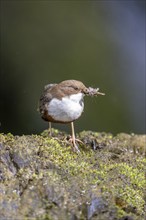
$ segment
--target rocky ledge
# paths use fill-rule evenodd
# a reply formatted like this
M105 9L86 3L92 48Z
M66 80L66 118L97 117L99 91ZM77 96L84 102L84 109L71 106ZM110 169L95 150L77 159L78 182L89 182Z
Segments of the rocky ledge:
M40 135L34 135L14 136L11 134L0 134L0 219L5 220L87 220L140 220L144 219L145 209L144 211L145 201L144 191L145 181L144 168L146 160L145 155L146 135L125 134L123 133L113 136L112 134L84 131L78 134L78 138L85 144L80 145L81 153L77 154L73 152L69 142L68 142L65 134L57 130L53 130L53 137L49 137L46 130Z

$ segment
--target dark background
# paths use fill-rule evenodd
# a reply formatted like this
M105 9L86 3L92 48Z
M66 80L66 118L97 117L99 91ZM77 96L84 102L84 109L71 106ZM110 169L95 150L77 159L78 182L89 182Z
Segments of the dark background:
M63 1L9 1L5 0L1 2L1 56L0 89L0 131L5 133L10 132L14 134L26 134L39 133L49 125L41 119L37 111L38 100L45 84L59 82L66 79L75 79L80 80L87 86L99 87L101 91L106 93L105 97L90 98L90 97L85 98L85 109L81 118L75 122L76 131L85 130L105 131L114 133L123 132L145 133L145 1L139 0L135 1L130 0L124 1ZM55 127L69 132L69 126L61 125L55 125Z

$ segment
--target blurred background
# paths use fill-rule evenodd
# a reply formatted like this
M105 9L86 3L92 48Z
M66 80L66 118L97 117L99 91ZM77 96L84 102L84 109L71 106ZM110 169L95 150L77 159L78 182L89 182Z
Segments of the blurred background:
M84 130L103 131L115 134L119 132L138 133L145 133L145 26L145 1L140 0L118 1L114 0L106 1L17 1L1 0L1 54L0 77L0 132L10 132L14 134L38 134L48 127L48 123L42 120L37 110L38 101L44 86L49 83L57 83L63 80L70 79L81 80L86 86L99 87L101 92L105 92L107 96L101 96L93 98L89 97L85 97L85 110L81 117L75 122L76 132ZM54 125L54 127L60 129L70 132L70 125Z

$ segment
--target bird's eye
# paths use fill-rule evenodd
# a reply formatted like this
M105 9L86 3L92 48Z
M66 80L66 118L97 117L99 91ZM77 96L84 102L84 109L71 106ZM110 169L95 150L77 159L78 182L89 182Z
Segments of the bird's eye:
M78 87L74 87L75 90L78 90Z

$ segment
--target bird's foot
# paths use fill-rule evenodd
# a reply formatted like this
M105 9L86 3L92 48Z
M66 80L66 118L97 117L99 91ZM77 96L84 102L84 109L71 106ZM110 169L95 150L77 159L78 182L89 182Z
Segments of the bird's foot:
M68 135L67 140L73 144L73 151L79 153L80 153L80 151L77 144L76 143L77 141L78 143L83 145L84 144L81 140L77 139L72 138L74 137L69 136Z

